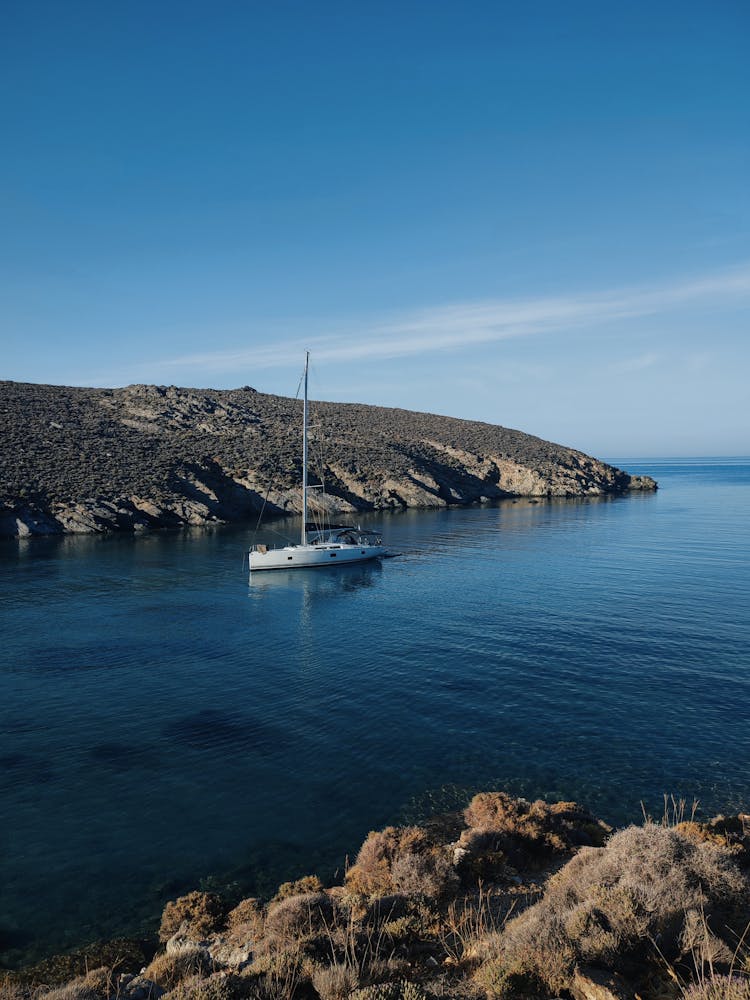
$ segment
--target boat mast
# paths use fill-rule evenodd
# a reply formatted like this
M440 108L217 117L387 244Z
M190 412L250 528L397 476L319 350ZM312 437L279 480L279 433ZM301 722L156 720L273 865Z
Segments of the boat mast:
M303 421L303 471L302 494L302 513L301 544L305 545L307 541L307 533L306 528L308 513L308 476L307 472L308 456L307 424L308 422L308 378L309 352L305 352L304 382Z

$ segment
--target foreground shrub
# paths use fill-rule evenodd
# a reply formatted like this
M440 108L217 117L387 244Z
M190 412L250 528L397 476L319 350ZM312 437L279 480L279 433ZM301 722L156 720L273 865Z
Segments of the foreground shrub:
M91 986L86 984L83 979L78 979L65 985L46 992L39 993L39 997L43 1000L101 1000L104 995L99 993Z
M433 849L428 853L408 852L397 856L391 865L391 881L396 892L408 897L417 897L422 896L434 900L457 887L459 880L447 855L437 849Z
M399 856L410 853L425 853L429 848L429 841L424 832L417 827L394 827L390 826L381 831L371 831L359 850L355 863L348 871L346 877L347 885L352 892L371 897L385 895L394 891L391 869L394 862Z
M366 987L356 991L350 994L351 1000L428 1000L428 994L418 985L408 980L396 983L383 983Z
M388 827L383 830L370 833L360 849L355 864L347 871L346 881L348 889L353 893L370 898L396 894L436 898L458 882L456 878L445 848L434 844L423 830L417 827Z
M280 901L292 896L313 893L319 893L324 891L324 885L318 876L314 875L307 875L295 880L282 883L279 887L271 902Z
M234 941L257 940L263 936L264 930L264 917L258 899L250 897L243 900L228 913L226 919L226 924L229 936Z
M698 913L710 925L736 924L742 907L750 902L747 882L728 852L690 840L672 829L649 825L642 828L630 827L615 835L606 847L583 849L551 879L542 899L518 917L510 921L503 932L488 941L487 960L501 960L538 977L550 991L568 989L576 962L625 972L640 968L653 954L652 942L657 940L664 959L675 964L685 953L691 922Z
M163 1000L235 1000L243 994L238 985L238 981L222 973L206 977L199 975L191 976L181 981L169 992L164 995Z
M484 991L488 1000L515 1000L522 997L543 995L546 991L537 974L522 962L516 962L509 964L503 959L493 959L482 965L475 976L475 981Z
M683 992L684 1000L750 1000L750 979L733 975L713 975L690 987Z
M524 799L515 798L503 792L489 792L476 795L465 811L464 817L469 829L462 833L459 844L475 858L489 857L493 871L478 873L487 874L502 870L503 862L507 860L516 867L547 863L555 855L570 852L582 846L601 846L611 829L574 802L559 802L551 805L541 800L530 803Z
M117 992L115 978L111 969L106 966L90 970L85 976L75 978L75 979L63 986L40 993L36 992L35 1000L47 999L52 1000L105 1000Z
M269 906L265 924L265 941L267 946L276 950L307 942L326 934L333 921L334 915L334 907L330 898L322 891L287 897Z
M181 930L192 937L201 938L222 928L226 914L226 905L220 896L214 893L195 891L166 904L162 916L159 934L160 941L164 942Z
M315 969L311 977L313 986L321 1000L348 1000L351 994L359 985L359 977L355 968L345 964L336 964L328 966L321 966Z
M156 956L143 973L146 978L167 990L173 990L177 984L191 977L210 972L212 964L207 952L203 948L193 947L185 947L169 953L163 953Z

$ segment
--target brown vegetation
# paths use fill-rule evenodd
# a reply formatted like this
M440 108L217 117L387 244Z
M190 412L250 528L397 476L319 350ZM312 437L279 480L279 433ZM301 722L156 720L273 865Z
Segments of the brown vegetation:
M0 1000L259 1000L542 1000L558 996L610 1000L637 995L644 1000L750 1000L750 963L743 933L750 914L750 883L743 867L747 845L742 819L729 817L707 823L679 818L676 824L629 827L607 839L608 828L575 803L530 803L498 792L476 796L465 811L463 831L451 823L389 828L368 835L343 885L328 889L314 876L283 884L269 903L247 898L229 911L214 893L192 893L166 905L159 934L166 948L135 978L106 965L54 989L51 983L15 975L0 987Z
M180 930L195 937L200 937L219 929L224 923L227 911L226 904L218 894L194 891L167 904L163 912L159 934L160 941L166 941Z
M193 946L184 946L178 950L162 953L156 956L144 971L145 977L159 986L166 990L171 990L179 983L198 974L209 972L212 968L212 963L205 949Z
M703 960L709 942L714 961L731 960L731 950L716 937L698 931L697 915L707 926L734 927L738 932L750 909L750 888L728 851L688 839L678 831L650 824L643 827L630 827L615 835L604 849L584 848L551 879L541 900L507 925L505 932L487 941L487 958L478 980L486 987L496 970L511 970L518 975L525 974L555 992L571 987L576 968L590 964L629 975L635 974L649 963L663 962L670 968L689 958ZM503 990L488 991L502 997Z
M506 860L514 866L522 865L528 867L529 862L545 865L556 856L565 855L582 846L597 846L603 844L611 829L575 802L559 802L551 805L541 800L530 803L523 799L514 798L503 792L488 792L475 795L464 814L468 829L461 835L459 843L471 856L486 860L489 856L499 866Z

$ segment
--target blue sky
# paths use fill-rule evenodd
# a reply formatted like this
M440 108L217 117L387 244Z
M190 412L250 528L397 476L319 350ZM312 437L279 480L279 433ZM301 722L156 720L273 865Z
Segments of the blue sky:
M293 394L306 347L312 351L316 397L419 409L502 423L603 456L750 454L750 199L750 6L737 2L417 2L97 2L25 0L4 5L0 43L0 304L2 379L82 385L122 385L134 382L222 387L250 384L263 391Z

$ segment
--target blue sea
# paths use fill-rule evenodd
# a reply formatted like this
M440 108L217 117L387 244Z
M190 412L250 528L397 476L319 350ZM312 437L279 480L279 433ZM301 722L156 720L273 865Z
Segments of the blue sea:
M0 962L11 965L97 939L152 930L165 900L202 885L246 894L270 892L279 881L309 872L340 873L370 829L463 806L478 789L502 788L531 797L578 799L611 823L640 821L643 810L660 817L665 794L699 800L703 815L750 808L750 460L617 460L617 465L658 479L659 493L586 501L510 501L491 506L366 517L400 556L377 564L263 575L249 583L245 557L252 527L133 537L76 537L0 542Z

